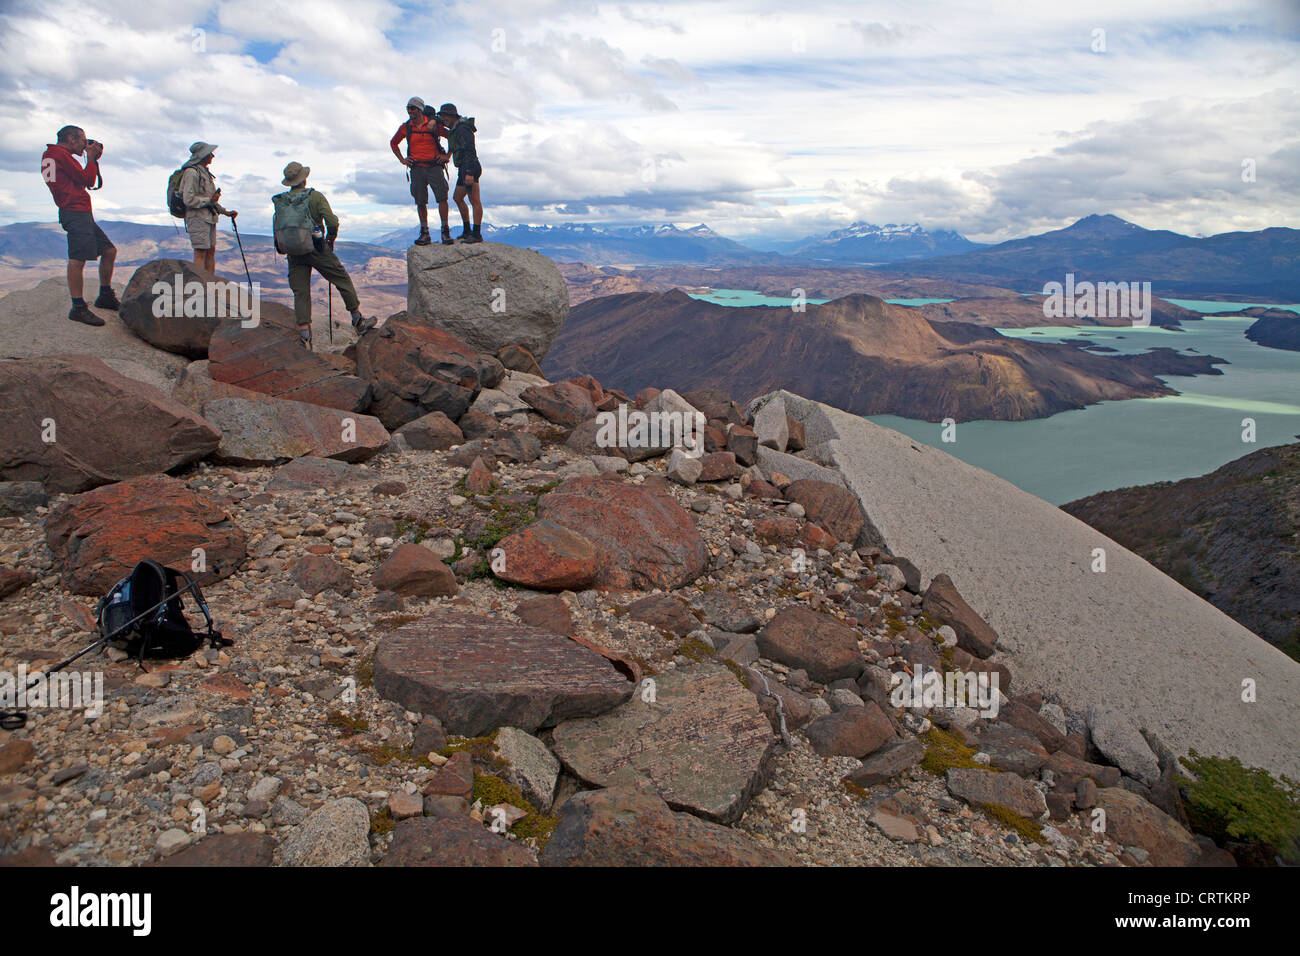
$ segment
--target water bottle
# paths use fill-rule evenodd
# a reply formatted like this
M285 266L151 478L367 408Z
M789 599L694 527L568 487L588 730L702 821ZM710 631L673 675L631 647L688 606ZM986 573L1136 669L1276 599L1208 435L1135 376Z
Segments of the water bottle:
M315 225L311 232L313 244L317 252L323 252L325 249L324 237L325 233L323 225Z

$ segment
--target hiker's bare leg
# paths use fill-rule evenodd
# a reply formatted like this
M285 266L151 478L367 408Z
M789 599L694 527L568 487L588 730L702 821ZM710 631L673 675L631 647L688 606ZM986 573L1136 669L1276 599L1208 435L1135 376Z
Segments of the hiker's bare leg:
M110 286L112 279L117 249L113 246L101 254L99 261L99 280L101 286ZM80 283L80 270L79 272L79 285Z
M483 219L483 212L480 197L480 185L477 180L470 186L469 193L469 198L473 211L473 222L476 229L480 227Z
M83 298L83 273L85 261L81 260L69 260L67 267L67 280L70 297L75 298Z
M428 220L427 205L420 202L417 206L418 215L421 227L423 231L427 231L428 227Z
M467 229L471 227L470 213L469 208L465 200L467 190L464 185L458 185L455 189L453 196L455 202L458 208L464 225Z
M442 227L445 229L449 229L449 205L447 200L443 199L438 202L438 209Z

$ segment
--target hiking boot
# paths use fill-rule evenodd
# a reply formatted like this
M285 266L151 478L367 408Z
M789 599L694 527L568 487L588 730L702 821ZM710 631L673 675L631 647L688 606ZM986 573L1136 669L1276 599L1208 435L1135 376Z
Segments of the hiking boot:
M414 242L415 245L427 245L431 244L431 239L429 231L427 228L422 228L417 238Z
M364 317L358 312L353 314L352 319L352 327L359 338L367 332L375 327L378 319L374 316Z
M111 289L107 292L101 292L94 302L94 306L98 308L116 311L119 309L120 304L114 292Z
M300 326L298 329L302 346L310 352L312 343L311 330L311 326Z
M450 228L447 226L443 226L441 233L441 243L445 245L454 244L454 240L451 235Z
M467 224L462 227L462 232L456 239L460 242L468 242L472 241L472 228Z
M94 308L105 309L115 311L119 309L120 303L114 292L110 289L109 291L100 293L93 303Z
M462 240L464 243L480 243L484 241L480 233L481 227L475 227L471 230L469 230L469 235Z
M92 326L101 326L105 325L105 321L100 317L91 312L87 305L83 303L77 305L73 305L68 314L68 319Z

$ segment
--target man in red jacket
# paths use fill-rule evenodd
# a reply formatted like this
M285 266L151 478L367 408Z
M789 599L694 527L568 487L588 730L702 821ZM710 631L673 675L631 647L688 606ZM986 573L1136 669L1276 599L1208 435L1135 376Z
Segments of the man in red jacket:
M116 310L120 307L111 285L117 248L93 219L91 201L87 188L100 181L98 160L104 148L100 142L88 141L82 129L75 126L66 126L59 130L56 143L48 146L42 157L42 175L59 209L59 222L68 235L67 281L72 302L69 319L94 326L104 326L104 320L90 311L83 298L83 272L86 261L99 260L99 294L94 303L96 308ZM84 167L73 158L85 154L88 160Z
M427 219L428 190L432 189L440 213L443 244L452 244L448 218L448 185L446 175L446 165L450 157L441 144L439 137L446 137L449 131L440 123L424 114L425 103L418 97L412 97L407 104L408 120L400 126L390 141L391 150L410 171L410 189L417 206L421 228L415 244L426 245L431 243ZM399 148L403 139L407 140L407 156L403 156Z

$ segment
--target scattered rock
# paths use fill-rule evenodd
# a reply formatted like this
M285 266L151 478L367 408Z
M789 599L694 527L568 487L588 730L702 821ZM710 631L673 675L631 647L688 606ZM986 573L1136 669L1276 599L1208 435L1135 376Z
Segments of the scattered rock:
M281 848L281 866L366 866L369 862L370 849L368 838L370 819L364 804L351 796L329 801L313 812L288 835Z

